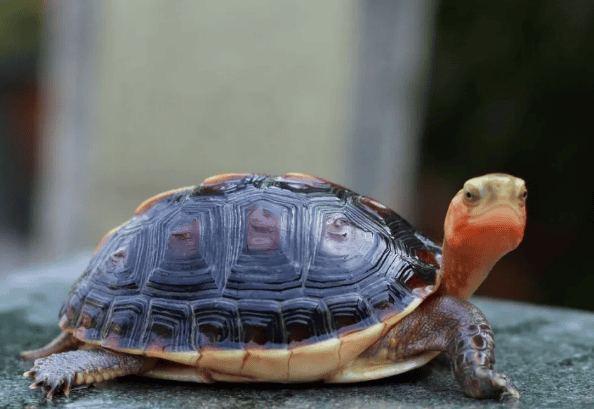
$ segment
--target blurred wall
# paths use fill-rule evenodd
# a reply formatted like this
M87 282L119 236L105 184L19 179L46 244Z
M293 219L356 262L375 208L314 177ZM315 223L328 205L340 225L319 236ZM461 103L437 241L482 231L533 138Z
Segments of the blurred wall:
M277 174L289 171L307 172L340 182L344 177L344 145L353 54L354 22L353 2L338 1L238 1L214 2L108 1L88 3L68 0L47 2L43 83L47 86L42 153L36 205L37 245L44 258L62 257L77 249L94 246L106 231L127 220L141 201L162 191L199 183L206 177L223 172L259 172Z
M165 189L193 184L214 173L236 171L280 173L290 170L314 173L379 197L410 218L405 206L393 199L419 198L411 213L421 215L418 226L439 242L448 202L468 177L499 170L524 177L529 188L528 224L523 245L499 262L478 293L594 310L591 292L594 282L589 254L594 243L594 180L588 176L592 149L591 102L594 97L594 3L575 0L556 0L477 3L469 0L440 0L436 21L432 27L430 5L425 10L428 20L402 16L422 2L343 1L323 2L254 1L196 2L46 0L23 19L14 10L28 8L27 2L0 2L0 35L0 79L6 84L26 72L35 77L41 5L44 11L41 90L44 104L40 163L35 155L35 98L27 98L20 85L0 89L0 180L0 272L7 259L14 267L24 261L24 239L6 233L19 224L22 236L28 228L28 207L36 208L38 233L46 253L35 250L29 256L59 257L94 245L105 231L127 219L140 201ZM428 103L422 83L412 85L427 69L408 60L418 54L432 58ZM423 132L423 146L418 157L409 141L391 138L404 128L413 129L411 139ZM32 58L3 50L32 37ZM21 177L36 174L39 193L31 198ZM418 108L404 113L396 98L408 100ZM16 107L25 107L28 115L17 115ZM425 123L409 123L413 115ZM390 24L403 17L404 24Z
M419 222L418 189L419 182L420 142L425 116L425 110L433 50L437 4L436 0L390 1L367 0L357 2L357 54L353 62L355 69L348 134L346 142L348 153L343 164L346 172L346 186L361 194L371 196L395 209L400 215L415 225Z
M227 172L259 172L281 174L287 171L307 172L340 182L343 177L344 138L353 40L353 3L349 1L272 1L268 0L211 2L147 0L143 2L107 1L103 3L97 31L96 88L98 95L98 112L91 129L93 155L89 182L93 196L89 203L92 215L89 236L95 243L105 231L126 220L141 201L164 190L198 183L210 175Z
M414 191L423 107L428 79L435 0L407 3L376 1L251 1L202 2L120 1L80 2L76 0L60 0L46 3L45 50L42 80L47 89L43 123L44 132L36 210L38 254L54 259L95 244L105 232L127 220L140 202L160 192L181 186L196 185L210 175L228 172L255 172L277 174L293 171L314 174L378 198L411 219L414 215Z

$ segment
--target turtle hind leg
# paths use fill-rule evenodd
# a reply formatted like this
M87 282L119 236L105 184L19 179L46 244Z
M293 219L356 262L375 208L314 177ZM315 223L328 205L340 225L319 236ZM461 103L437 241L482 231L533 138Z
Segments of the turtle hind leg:
M126 375L141 374L153 368L158 360L139 355L122 354L101 349L92 349L90 350L79 350L60 353L36 360L32 369L24 374L25 377L32 377L35 381L29 386L33 389L42 386L47 390L47 397L51 398L54 394L62 391L67 396L73 387L100 382Z
M472 304L456 297L442 296L428 299L391 330L381 344L375 348L387 348L388 357L396 361L402 361L429 351L439 351L448 353L451 357L453 373L467 395L477 398L519 398L519 393L510 377L493 370L495 360L494 353L495 344L493 332L486 318L479 309Z
M48 344L43 347L34 350L24 351L19 354L24 360L33 360L49 356L54 354L76 349L82 344L82 341L78 340L71 334L65 331L64 331Z

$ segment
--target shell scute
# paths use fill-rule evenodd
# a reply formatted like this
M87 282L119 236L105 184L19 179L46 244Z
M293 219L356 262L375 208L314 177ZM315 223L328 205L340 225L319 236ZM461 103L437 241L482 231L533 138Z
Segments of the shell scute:
M283 326L280 303L270 300L247 299L238 301L238 307L242 331L242 342L247 348L254 347L258 348L265 347L271 348L278 347L285 344L285 330Z
M223 298L215 299L199 299L191 303L192 310L195 342L201 349L207 348L222 349L239 349L242 347L241 340L241 323L237 303Z
M361 330L379 322L372 306L360 295L356 293L351 293L338 296L328 297L324 300L329 310L333 327L339 335Z
M151 300L146 320L146 328L143 335L141 345L148 351L166 352L196 350L197 348L192 339L192 311L190 305L185 302L177 302L170 300L157 300Z
M109 312L113 297L96 290L91 290L86 296L81 308L74 334L79 339L92 342L97 342L101 340L102 334L102 330Z
M225 174L205 181L197 188L176 189L146 202L131 220L108 235L90 263L87 271L74 286L61 311L60 325L81 339L118 349L142 351L161 357L169 353L190 353L190 362L196 356L210 368L222 368L225 350L235 365L244 357L239 351L254 350L316 351L304 348L319 344L335 349L334 340L388 321L393 325L430 293L419 291L439 284L439 248L422 236L394 212L328 181L305 174L289 174L274 178L259 174ZM281 352L255 354L281 366ZM305 376L305 369L292 368L288 373L289 379ZM339 354L322 348L319 356ZM294 362L308 362L304 356Z
M221 210L219 205L206 204L202 206L181 206L173 209L166 215L162 215L156 233L158 237L153 239L159 242L153 254L155 266L151 269L147 269L145 275L146 279L143 293L153 297L189 300L218 295L223 284L223 276L218 272L222 267L220 259L224 249L225 237L221 237L219 243L209 238L205 231L221 231Z
M237 204L238 214L238 223L234 226L235 246L235 252L229 261L229 273L226 278L226 282L223 296L238 300L246 297L257 298L273 298L281 301L289 297L293 298L302 294L301 285L301 279L302 267L300 262L302 255L303 248L300 244L294 230L298 230L300 222L295 216L294 206L287 204L280 204L275 201L256 200Z
M309 298L302 298L283 302L281 307L282 315L287 338L286 341L288 348L293 348L306 344L323 341L332 337L333 331L332 323L330 314L326 305L323 301Z
M391 316L397 315L406 309L412 303L415 298L413 294L400 284L392 281L385 277L381 277L361 290L361 294L372 306L376 312L380 321L382 321Z
M105 250L101 252L102 257L98 257L94 260L97 262L94 267L96 272L94 278L97 285L103 285L105 290L109 290L113 295L132 294L138 293L144 279L144 271L146 264L145 260L148 247L146 243L149 239L147 231L141 231L136 234L131 235L118 233L116 237L107 245Z
M150 300L148 297L139 296L141 297L120 297L116 298L112 306L109 318L105 326L105 335L103 338L103 344L114 349L139 349L141 345L142 334L146 325L145 322L148 315Z

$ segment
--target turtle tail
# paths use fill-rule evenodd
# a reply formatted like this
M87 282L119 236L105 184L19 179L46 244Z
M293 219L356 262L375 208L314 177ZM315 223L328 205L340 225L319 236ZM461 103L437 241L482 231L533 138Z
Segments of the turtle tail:
M33 360L49 356L58 353L76 349L82 342L74 337L73 335L65 331L64 331L48 344L40 348L21 352L20 355L24 360Z

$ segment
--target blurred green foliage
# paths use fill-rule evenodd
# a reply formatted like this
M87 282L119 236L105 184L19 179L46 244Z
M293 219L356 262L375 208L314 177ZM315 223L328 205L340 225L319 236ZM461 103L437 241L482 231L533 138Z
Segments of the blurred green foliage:
M16 1L3 1L0 1L0 59L11 54L35 51L39 48L40 40L39 41L40 32L39 28L41 21L41 1L22 0Z
M30 210L32 199L36 146L37 122L37 86L38 64L41 43L42 1L18 0L9 1L0 0L0 193L0 236L9 228L11 241L16 235L24 235L30 228Z

